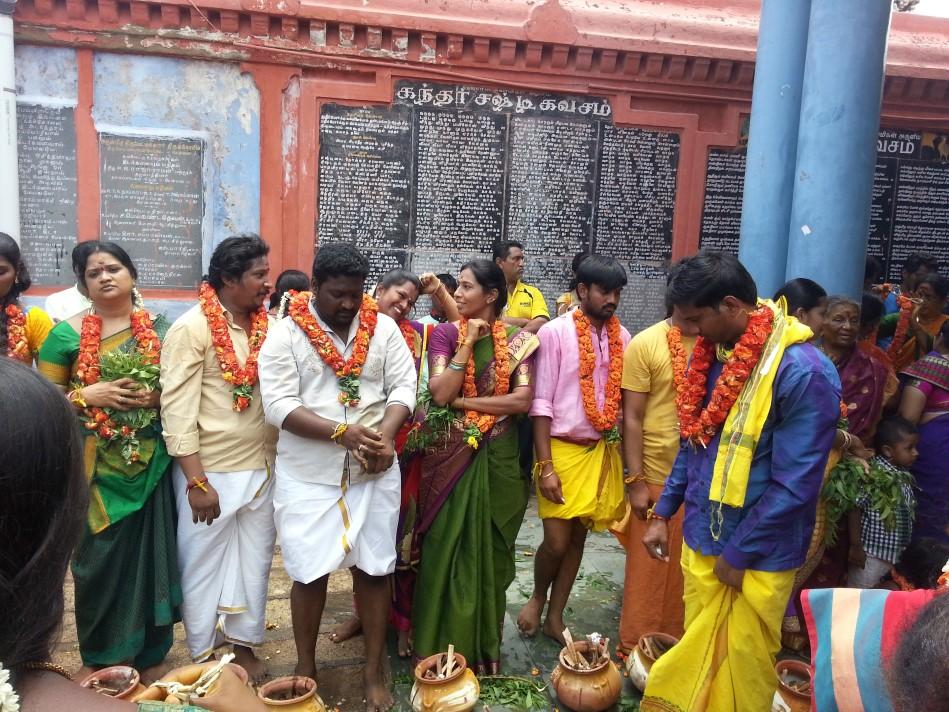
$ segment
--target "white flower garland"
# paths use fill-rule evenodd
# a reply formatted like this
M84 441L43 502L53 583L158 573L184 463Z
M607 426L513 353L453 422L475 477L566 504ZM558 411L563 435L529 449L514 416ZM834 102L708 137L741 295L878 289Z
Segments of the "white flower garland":
M0 712L19 712L20 708L19 701L19 697L9 681L10 677L10 672L3 667L2 663L0 663Z

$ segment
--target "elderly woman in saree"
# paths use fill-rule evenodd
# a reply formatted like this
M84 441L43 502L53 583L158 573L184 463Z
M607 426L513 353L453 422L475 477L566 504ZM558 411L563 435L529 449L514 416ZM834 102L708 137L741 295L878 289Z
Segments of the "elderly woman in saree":
M455 297L461 317L457 323L438 324L432 336L429 352L431 402L423 435L427 442L421 465L417 520L413 543L415 557L420 561L413 608L414 650L420 656L432 655L452 643L479 675L499 671L501 626L505 608L505 592L515 576L514 545L527 505L528 485L520 472L516 417L526 415L532 402L531 359L540 342L534 334L506 325L500 319L507 295L504 274L492 261L476 260L463 265Z
M949 436L949 320L942 324L935 340L934 350L905 370L902 375L907 378L900 405L900 415L917 425L919 434L918 450L919 455L912 469L918 491L914 540L929 537L949 544Z

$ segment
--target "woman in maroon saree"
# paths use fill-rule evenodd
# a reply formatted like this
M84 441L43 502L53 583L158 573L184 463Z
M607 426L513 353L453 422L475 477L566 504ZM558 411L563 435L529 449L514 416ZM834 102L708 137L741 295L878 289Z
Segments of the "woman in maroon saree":
M437 325L429 349L431 403L422 433L427 445L422 459L413 555L419 564L413 611L414 649L420 658L445 650L452 643L479 675L499 671L501 626L505 609L505 591L514 578L514 544L527 506L528 486L520 471L517 432L514 415L527 414L532 400L531 361L539 342L534 334L504 325L498 318L507 296L503 272L491 261L477 260L462 267L456 298L462 317L460 322Z

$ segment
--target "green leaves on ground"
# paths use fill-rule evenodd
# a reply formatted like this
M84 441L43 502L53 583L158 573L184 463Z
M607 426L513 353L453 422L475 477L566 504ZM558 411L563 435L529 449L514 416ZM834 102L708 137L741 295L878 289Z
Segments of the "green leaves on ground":
M546 686L541 685L528 678L512 676L484 676L479 678L481 688L480 699L487 710L493 706L523 711L536 710L546 710L551 708L551 702L546 691Z

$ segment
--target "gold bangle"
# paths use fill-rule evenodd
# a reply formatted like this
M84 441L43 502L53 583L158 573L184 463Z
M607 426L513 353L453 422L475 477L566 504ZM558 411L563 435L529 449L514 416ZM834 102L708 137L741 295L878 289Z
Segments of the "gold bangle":
M553 461L549 459L547 460L542 460L538 461L534 464L532 474L534 479L536 480L539 474L541 479L548 477L554 474L554 470L553 470L545 475L541 474L542 470L544 466L549 465L553 466Z
M634 475L631 475L624 478L624 485L630 485L635 484L639 482L643 482L647 479L644 474L638 474Z
M66 394L67 401L80 408L84 409L89 407L82 394L82 388L78 388Z
M348 424L344 423L339 423L330 437L330 439L340 445L340 440L348 428Z
M656 520L664 522L668 522L667 518L655 513L654 509L656 505L652 505L647 511L646 516L646 520L649 521Z

